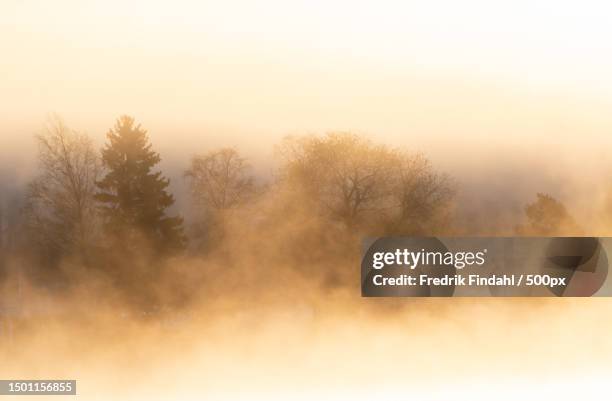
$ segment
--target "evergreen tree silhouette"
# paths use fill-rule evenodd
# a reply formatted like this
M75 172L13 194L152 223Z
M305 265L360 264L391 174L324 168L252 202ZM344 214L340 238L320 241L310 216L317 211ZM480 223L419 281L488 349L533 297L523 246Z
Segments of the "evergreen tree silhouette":
M165 210L175 202L173 196L166 191L170 181L158 171L153 171L154 166L160 161L160 155L152 150L146 131L129 116L120 116L115 125L107 134L108 144L102 149L102 164L106 172L104 178L97 182L98 192L95 197L102 205L102 213L105 219L105 226L111 237L120 240L119 244L130 246L129 241L134 238L144 238L155 252L166 253L181 250L186 245L182 225L183 221L181 217L168 217Z

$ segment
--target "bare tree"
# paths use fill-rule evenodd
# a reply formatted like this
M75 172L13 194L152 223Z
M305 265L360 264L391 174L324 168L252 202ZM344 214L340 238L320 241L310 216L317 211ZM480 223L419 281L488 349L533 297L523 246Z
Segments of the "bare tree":
M397 170L397 182L392 194L396 200L398 207L398 214L395 220L394 228L404 233L417 234L428 234L448 226L450 222L451 204L455 194L454 184L448 175L436 172L431 165L430 161L421 154L411 155L403 154L398 163Z
M297 186L309 196L316 198L324 209L330 216L343 222L348 226L355 226L370 213L381 213L389 206L385 201L390 189L389 185L395 154L385 147L375 145L361 137L348 133L331 133L323 137L310 136L304 137L288 137L280 148L285 161L283 178L291 185Z
M36 136L39 149L39 174L30 184L27 196L26 214L30 233L44 249L57 255L69 253L91 242L96 232L96 213L94 195L96 190L95 183L99 174L99 161L91 140L87 135L70 129L59 117L53 116L48 122L44 133Z
M190 187L192 196L195 202L212 212L225 210L233 208L248 200L255 192L254 178L249 173L249 167L245 159L239 155L235 149L229 148L225 148L193 157L189 168L184 174L190 181Z
M321 209L331 217L343 222L348 228L363 225L383 225L390 229L405 229L408 224L420 224L421 228L436 215L451 200L453 193L448 178L436 173L424 157L373 143L357 135L349 133L330 133L323 137L311 136L286 138L280 149L285 162L282 171L282 179L321 205Z

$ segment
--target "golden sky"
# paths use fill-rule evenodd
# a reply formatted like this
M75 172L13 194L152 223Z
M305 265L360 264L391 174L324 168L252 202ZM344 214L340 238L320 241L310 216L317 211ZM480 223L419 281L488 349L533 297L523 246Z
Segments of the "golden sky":
M41 128L48 112L58 112L75 128L87 131L99 140L118 115L128 112L149 129L155 145L178 154L205 146L236 145L266 153L285 134L350 129L384 142L424 151L444 167L448 154L460 150L478 153L479 157L459 157L466 165L508 148L534 158L550 152L549 147L587 163L605 156L612 127L612 28L609 2L569 1L303 1L192 1L58 0L52 1L4 0L0 1L0 144L5 148L31 142L32 134Z

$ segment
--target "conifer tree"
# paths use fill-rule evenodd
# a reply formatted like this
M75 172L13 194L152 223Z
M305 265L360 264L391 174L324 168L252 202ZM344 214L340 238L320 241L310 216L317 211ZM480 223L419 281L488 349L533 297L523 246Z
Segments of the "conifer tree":
M153 151L146 132L140 125L135 124L134 118L122 115L116 122L115 126L107 134L108 144L102 149L102 164L107 173L97 184L99 191L95 198L102 203L102 213L105 219L107 232L113 237L118 239L128 246L130 239L141 237L156 251L166 253L182 249L186 243L182 228L182 218L166 216L166 209L175 203L173 197L167 190L170 181L152 168L161 160L159 154Z

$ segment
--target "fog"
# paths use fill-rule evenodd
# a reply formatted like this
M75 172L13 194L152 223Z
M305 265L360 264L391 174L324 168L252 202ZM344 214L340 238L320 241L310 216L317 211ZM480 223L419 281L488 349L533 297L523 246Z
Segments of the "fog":
M167 261L167 271L154 286L167 305L159 316L149 317L131 309L107 282L94 276L83 277L78 286L55 292L30 283L18 273L6 280L2 291L4 310L1 376L9 378L76 378L81 399L287 399L395 399L399 394L426 399L445 399L451 394L462 399L498 399L499 388L507 386L544 397L601 394L612 355L612 346L601 320L612 307L606 299L390 299L360 299L358 277L358 249L346 255L341 234L305 213L275 220L265 229L249 225L249 210L226 223L230 234L223 247L204 257L186 255ZM488 159L469 163L465 152L458 152L455 159L438 160L459 182L458 212L465 223L464 232L488 232L506 234L523 218L522 207L539 191L553 192L570 205L576 215L594 213L595 205L584 211L574 208L605 188L576 172L569 157L563 159L565 175L560 176L558 158L533 160L518 153L501 157L487 169L476 167ZM179 200L174 209L183 213L190 207L181 175L191 151L182 156L169 150L160 168L176 182L171 188ZM260 176L270 179L276 163L254 153L253 162ZM15 190L30 176L7 175ZM196 294L186 304L174 302L184 293ZM19 171L34 171L26 154L18 159L28 168ZM501 399L512 399L524 394L510 389ZM12 260L10 270L19 272L20 259ZM265 198L257 208L275 208ZM584 187L589 193L575 194L570 189ZM340 277L328 277L333 271L341 271ZM157 136L150 130L153 144Z
M612 233L612 164L607 154L612 146L612 96L609 6L594 2L516 2L504 5L481 1L394 2L240 1L215 2L9 1L0 4L0 374L1 379L77 379L79 399L87 400L222 400L353 399L486 400L606 398L612 350L607 320L612 304L604 299L372 299L359 297L359 240L376 233L373 225L350 229L323 214L282 182L283 161L278 149L287 135L324 137L328 132L350 132L391 149L423 153L436 173L447 174L455 190L446 235L516 235L517 226L527 224L525 208L544 192L558 200L581 229L581 235L604 236ZM166 212L183 216L189 245L183 253L153 261L151 247L128 242L129 258L102 240L87 262L68 252L55 261L37 257L36 243L23 224L29 185L41 173L36 138L54 112L71 128L89 136L97 153L107 142L106 134L120 115L128 114L141 124L161 162L154 168L170 180L169 191L177 201ZM194 228L201 218L184 174L193 157L233 146L247 161L261 194L220 218L218 238L197 238ZM549 235L571 235L563 230Z
M154 286L168 306L159 317L150 318L133 311L108 283L95 276L83 278L77 286L60 293L30 283L19 273L23 260L11 258L10 275L3 285L2 361L0 376L8 378L76 378L81 399L315 399L394 399L399 394L426 399L444 399L457 391L459 399L497 399L500 386L518 387L546 397L600 392L612 355L612 346L600 321L612 307L605 299L572 300L514 299L386 300L360 299L358 279L358 251L327 259L337 244L343 242L339 234L307 214L280 218L264 231L249 226L249 210L228 223L229 237L224 246L204 258L186 255L168 262L166 275ZM390 121L382 115L363 117L356 105L345 106L354 123L342 125L340 117L324 129L325 115L314 114L324 122L304 124L309 115L284 124L263 119L250 131L248 120L230 121L225 126L144 112L137 116L163 160L158 168L171 179L171 191L178 201L171 210L185 216L187 226L194 220L183 174L192 155L231 145L246 155L260 182L273 182L280 162L275 148L286 134L326 133L341 125L378 143L424 153L438 170L448 173L457 183L456 216L460 234L510 235L525 218L523 208L539 192L549 193L561 200L590 235L610 232L601 216L608 198L610 167L606 152L611 121L598 111L572 106L571 115L556 99L536 108L537 99L525 94L502 102L507 92L489 88L489 95L478 95L477 103L465 108L472 96L463 97L463 112L453 116L452 92L420 107L436 110L444 119L396 111L404 122ZM37 166L34 134L41 132L47 114L33 114L31 119L2 127L2 202L16 214L26 185L35 175ZM73 128L89 133L99 148L116 115L94 118L68 110L62 114ZM310 241L298 242L309 229L315 231ZM258 206L266 210L275 200L263 199ZM187 304L177 301L184 292L192 295ZM536 376L555 388L544 389ZM497 120L507 109L513 114ZM340 278L326 274L341 270ZM508 392L508 399L522 394ZM346 250L340 244L336 253Z

